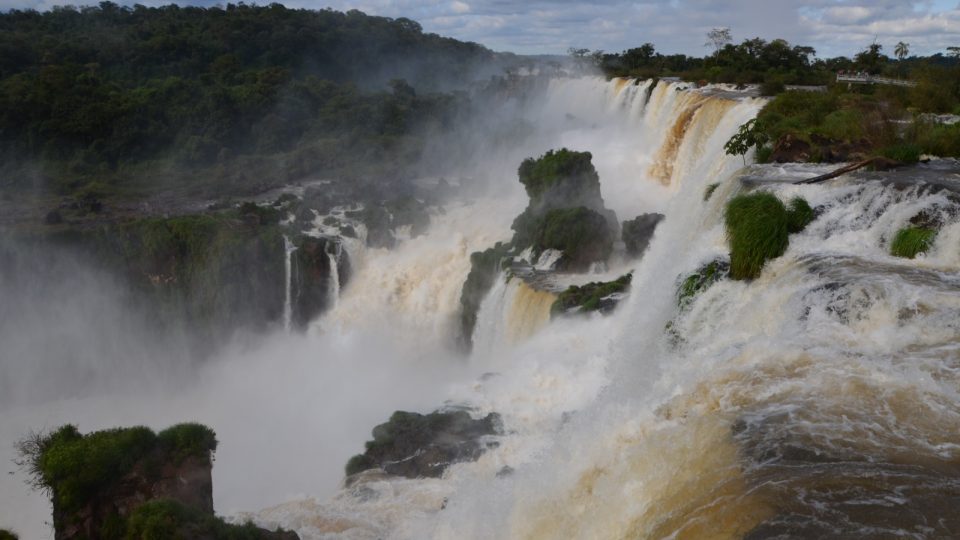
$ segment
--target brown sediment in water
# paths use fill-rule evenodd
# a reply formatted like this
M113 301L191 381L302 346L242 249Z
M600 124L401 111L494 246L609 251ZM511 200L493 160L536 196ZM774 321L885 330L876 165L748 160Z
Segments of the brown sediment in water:
M707 98L701 94L693 93L688 93L683 96L682 109L668 131L663 143L658 150L648 175L657 179L664 185L669 185L673 174L674 162L677 156L685 134L690 126L697 112Z
M518 278L514 278L517 289L513 295L507 319L507 343L518 343L528 338L549 322L551 306L557 297L551 292L534 289L523 280Z

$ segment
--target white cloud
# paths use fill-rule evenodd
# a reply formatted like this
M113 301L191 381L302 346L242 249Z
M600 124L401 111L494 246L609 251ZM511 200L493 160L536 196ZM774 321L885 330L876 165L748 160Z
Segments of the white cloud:
M471 11L470 5L464 2L457 0L451 3L451 10L455 13L459 14L463 14L467 13Z

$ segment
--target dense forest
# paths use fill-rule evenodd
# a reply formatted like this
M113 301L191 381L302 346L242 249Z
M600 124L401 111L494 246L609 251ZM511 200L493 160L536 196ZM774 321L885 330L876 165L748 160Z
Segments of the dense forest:
M456 92L470 82L501 72L516 59L476 45L424 32L415 21L368 16L358 11L296 10L277 5L228 4L225 8L120 6L106 1L95 7L58 7L46 12L10 10L0 16L0 192L23 191L98 197L114 195L142 196L163 188L181 188L194 195L222 191L255 190L322 170L400 174L416 157L424 134L450 128L465 98Z

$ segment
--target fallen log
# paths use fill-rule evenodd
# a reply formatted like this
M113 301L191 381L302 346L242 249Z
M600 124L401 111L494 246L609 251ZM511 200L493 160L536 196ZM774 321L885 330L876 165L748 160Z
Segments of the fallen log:
M796 182L798 184L811 184L818 183L835 178L844 174L854 171L872 164L876 164L881 170L887 170L899 165L899 163L883 157L874 157L845 166L826 174L803 180Z

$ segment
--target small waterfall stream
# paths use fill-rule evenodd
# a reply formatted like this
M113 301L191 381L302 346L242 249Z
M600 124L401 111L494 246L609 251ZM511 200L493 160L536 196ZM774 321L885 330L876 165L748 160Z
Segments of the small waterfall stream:
M289 332L292 326L292 295L293 253L297 251L297 247L290 241L287 235L283 235L285 260L284 261L284 273L285 293L283 313L283 319L284 329Z

